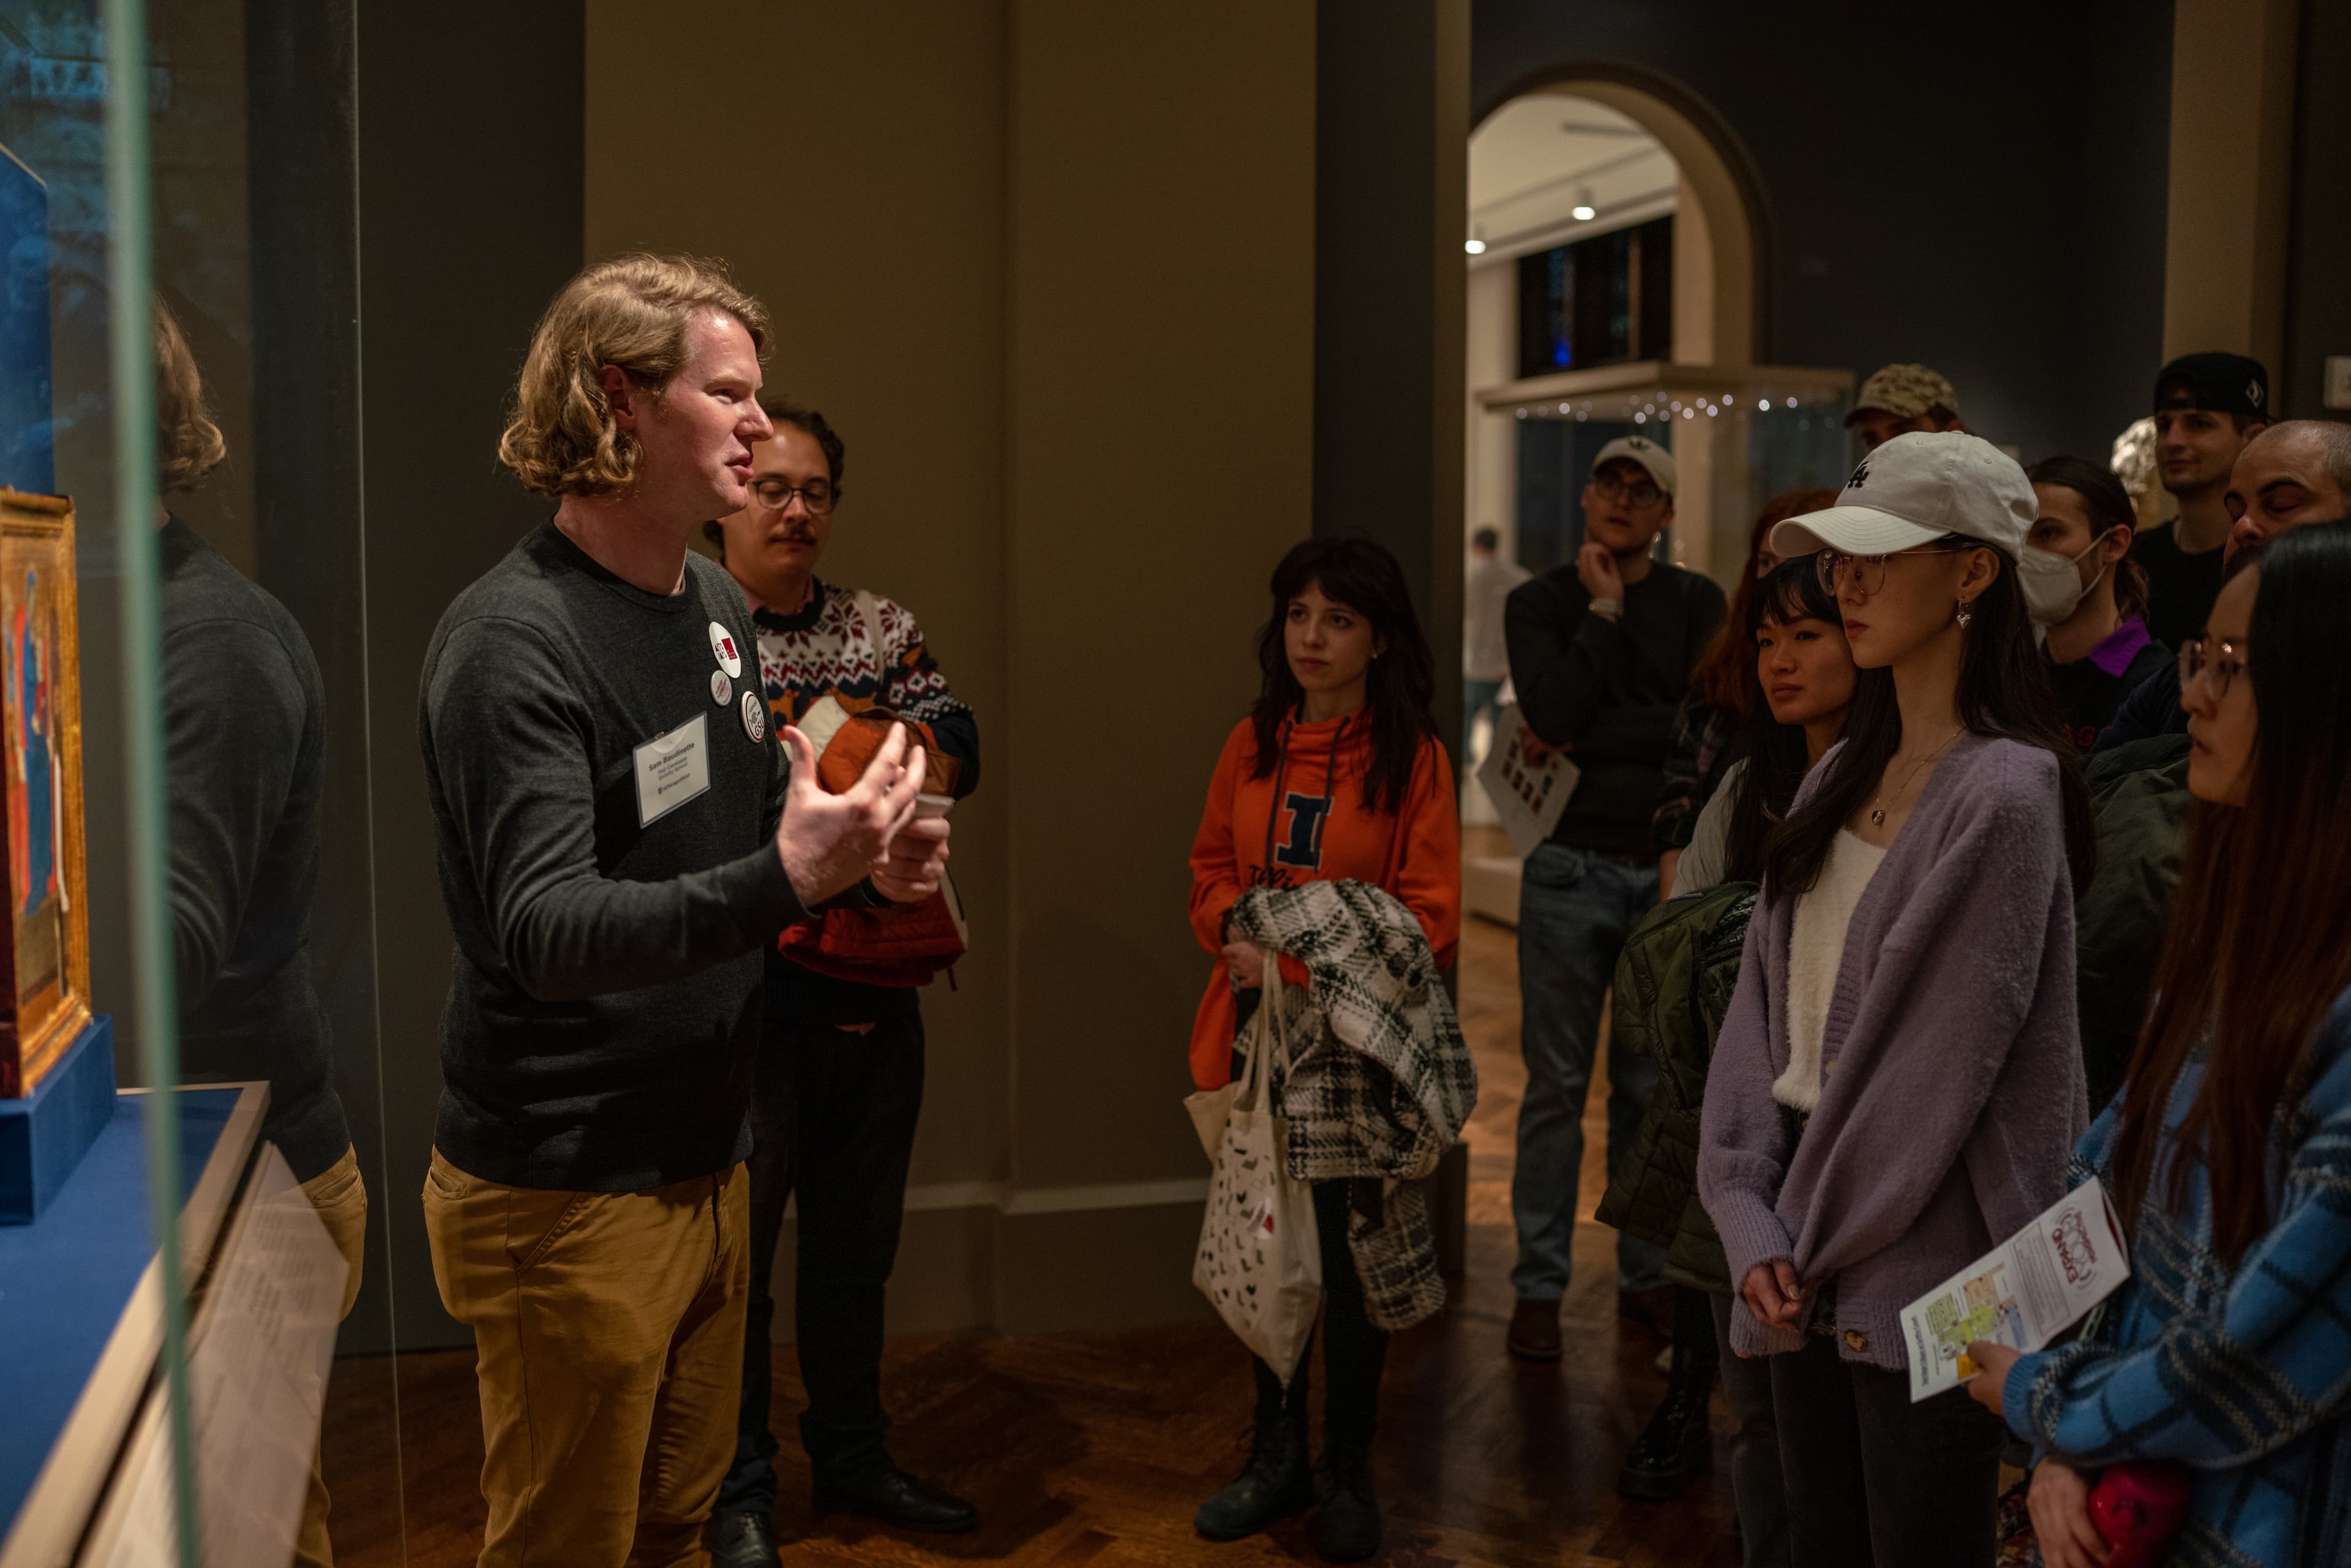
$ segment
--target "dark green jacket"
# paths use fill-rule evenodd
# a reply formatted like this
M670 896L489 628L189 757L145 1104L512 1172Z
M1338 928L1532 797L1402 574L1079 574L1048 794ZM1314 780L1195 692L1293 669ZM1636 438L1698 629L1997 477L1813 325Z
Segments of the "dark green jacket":
M2179 881L2189 795L2186 781L2189 743L2184 735L2166 735L2129 742L2093 755L2086 768L2096 826L2097 864L2093 882L2077 904L2077 991L2090 1110L2094 1118L2119 1088L2148 1005L2151 982Z
M1755 883L1730 881L1692 896L1669 901L1646 914L1627 938L1614 977L1611 1027L1628 1046L1655 1057L1660 1064L1658 1085L1627 1158L1597 1210L1599 1220L1667 1249L1667 1277L1676 1283L1719 1294L1731 1291L1723 1248L1695 1189L1700 1120L1708 1068L1738 977L1745 932L1757 898Z

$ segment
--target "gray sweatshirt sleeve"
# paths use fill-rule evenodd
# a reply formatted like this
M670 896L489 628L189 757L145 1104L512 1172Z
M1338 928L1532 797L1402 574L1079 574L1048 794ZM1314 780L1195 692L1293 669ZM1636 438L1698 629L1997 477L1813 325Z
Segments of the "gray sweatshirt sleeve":
M672 980L771 943L783 927L806 916L771 839L735 861L656 883L621 882L600 874L595 857L595 799L590 762L589 716L549 644L521 622L486 618L463 623L450 632L427 679L428 757L442 809L465 848L465 873L475 880L497 946L518 986L541 1001L574 1000ZM762 812L770 829L782 806L781 760Z
M170 789L170 890L174 935L175 986L183 1015L204 1001L233 951L260 872L260 863L287 807L303 740L307 698L287 652L266 630L247 622L224 619L202 622L177 631L164 646L162 703Z

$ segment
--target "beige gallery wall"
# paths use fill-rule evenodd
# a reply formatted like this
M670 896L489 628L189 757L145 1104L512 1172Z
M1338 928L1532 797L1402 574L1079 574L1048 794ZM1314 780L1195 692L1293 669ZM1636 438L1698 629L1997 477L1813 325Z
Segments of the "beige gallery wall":
M1271 562L1309 528L1312 374L1314 23L1303 0L1095 5L1078 0L895 0L855 6L714 0L663 11L590 0L585 250L590 260L640 246L726 256L778 323L768 383L825 410L848 444L844 494L824 575L884 592L910 607L981 725L984 781L956 814L956 870L973 917L974 954L926 998L930 1077L892 1318L898 1328L987 1323L1014 1331L1163 1318L1196 1310L1186 1281L1204 1166L1180 1110L1187 1027L1209 964L1187 935L1186 854L1217 749L1255 686L1249 646Z

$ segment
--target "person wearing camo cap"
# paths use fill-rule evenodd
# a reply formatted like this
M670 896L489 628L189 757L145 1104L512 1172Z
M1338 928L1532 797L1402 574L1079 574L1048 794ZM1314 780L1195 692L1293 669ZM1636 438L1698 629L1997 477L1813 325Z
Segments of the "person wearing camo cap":
M1956 392L1948 378L1921 364L1894 362L1876 371L1864 383L1844 423L1857 434L1866 453L1899 434L1916 432L1965 431L1967 427L1959 413Z

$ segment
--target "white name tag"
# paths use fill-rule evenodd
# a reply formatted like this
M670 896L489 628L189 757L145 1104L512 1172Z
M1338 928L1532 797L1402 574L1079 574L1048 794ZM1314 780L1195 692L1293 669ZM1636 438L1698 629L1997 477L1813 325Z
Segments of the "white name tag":
M705 716L697 715L694 719L636 747L633 753L641 826L646 825L710 789Z

